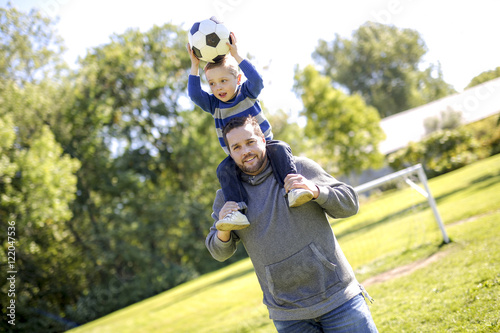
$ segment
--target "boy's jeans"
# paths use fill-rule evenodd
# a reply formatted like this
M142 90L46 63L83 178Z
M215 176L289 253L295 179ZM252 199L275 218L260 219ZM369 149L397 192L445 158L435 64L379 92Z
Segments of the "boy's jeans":
M292 321L274 321L275 326L279 333L318 333L322 332L327 333L333 332L352 333L369 333L378 332L367 304L361 293L339 307L315 319Z

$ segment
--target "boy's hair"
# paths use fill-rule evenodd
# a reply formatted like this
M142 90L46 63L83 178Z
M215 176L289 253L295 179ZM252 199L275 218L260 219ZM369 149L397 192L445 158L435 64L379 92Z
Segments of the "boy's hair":
M236 128L242 127L249 124L254 128L254 132L256 135L264 137L264 135L258 121L254 116L249 115L247 116L242 116L233 118L224 126L223 131L223 139L229 151L230 149L227 139L227 134L232 130Z
M223 67L227 69L232 74L236 77L238 76L239 72L239 67L236 61L228 54L222 58L222 60L212 63L208 62L204 68L205 73L207 72L206 71L214 68Z

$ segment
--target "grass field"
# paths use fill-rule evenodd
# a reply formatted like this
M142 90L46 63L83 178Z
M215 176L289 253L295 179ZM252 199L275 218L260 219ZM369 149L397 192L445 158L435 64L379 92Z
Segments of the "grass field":
M331 222L332 226L360 281L400 266L410 264L437 254L438 259L405 275L395 277L384 282L371 284L367 288L375 302L369 306L380 332L500 332L500 154L431 180L430 187L451 240L451 244L442 244L442 238L428 205L411 190L392 192L362 203L360 213L353 218ZM262 301L262 295L250 262L246 259L213 273L205 275L168 291L70 331L71 333L140 332L156 333L165 332L276 332Z

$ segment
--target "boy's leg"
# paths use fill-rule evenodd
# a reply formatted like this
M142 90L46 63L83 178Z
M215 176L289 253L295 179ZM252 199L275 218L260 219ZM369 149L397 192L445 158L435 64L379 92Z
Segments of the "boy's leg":
M269 159L273 168L274 175L280 185L284 187L284 179L289 174L298 174L297 169L295 164L290 146L286 142L275 140L270 140L266 142L266 150L267 150ZM293 189L288 194L289 207L297 207L311 200L314 194L311 191L303 189Z
M273 168L273 172L276 179L281 186L284 186L284 181L285 177L289 174L296 174L297 171L293 157L292 151L289 145L282 141L274 140L270 140L266 142L266 148L270 162Z
M217 176L219 180L224 197L226 202L231 201L237 202L241 210L227 215L224 219L219 220L216 224L217 229L225 231L230 230L237 230L245 228L249 225L248 219L240 212L246 210L247 195L245 190L242 185L237 173L236 166L232 158L228 155L219 165L217 169Z

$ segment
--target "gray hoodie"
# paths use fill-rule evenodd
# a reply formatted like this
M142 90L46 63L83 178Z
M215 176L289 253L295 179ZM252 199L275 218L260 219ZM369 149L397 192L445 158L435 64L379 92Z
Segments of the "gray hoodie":
M314 161L301 157L295 157L298 173L310 180L318 186L320 193L318 198L299 207L289 208L285 191L274 178L270 164L261 174L252 177L242 173L243 185L249 196L247 214L250 224L248 228L231 232L231 238L227 243L218 239L215 224L218 220L218 215L225 201L221 190L217 191L212 216L215 221L206 239L206 247L217 261L224 261L233 255L237 247L237 242L242 242L252 262L264 296L263 302L268 307L270 318L276 320L298 320L316 318L336 308L361 292L362 288L359 284L334 235L326 214L334 218L343 218L356 214L358 210L358 197L353 188L337 180L326 172Z

